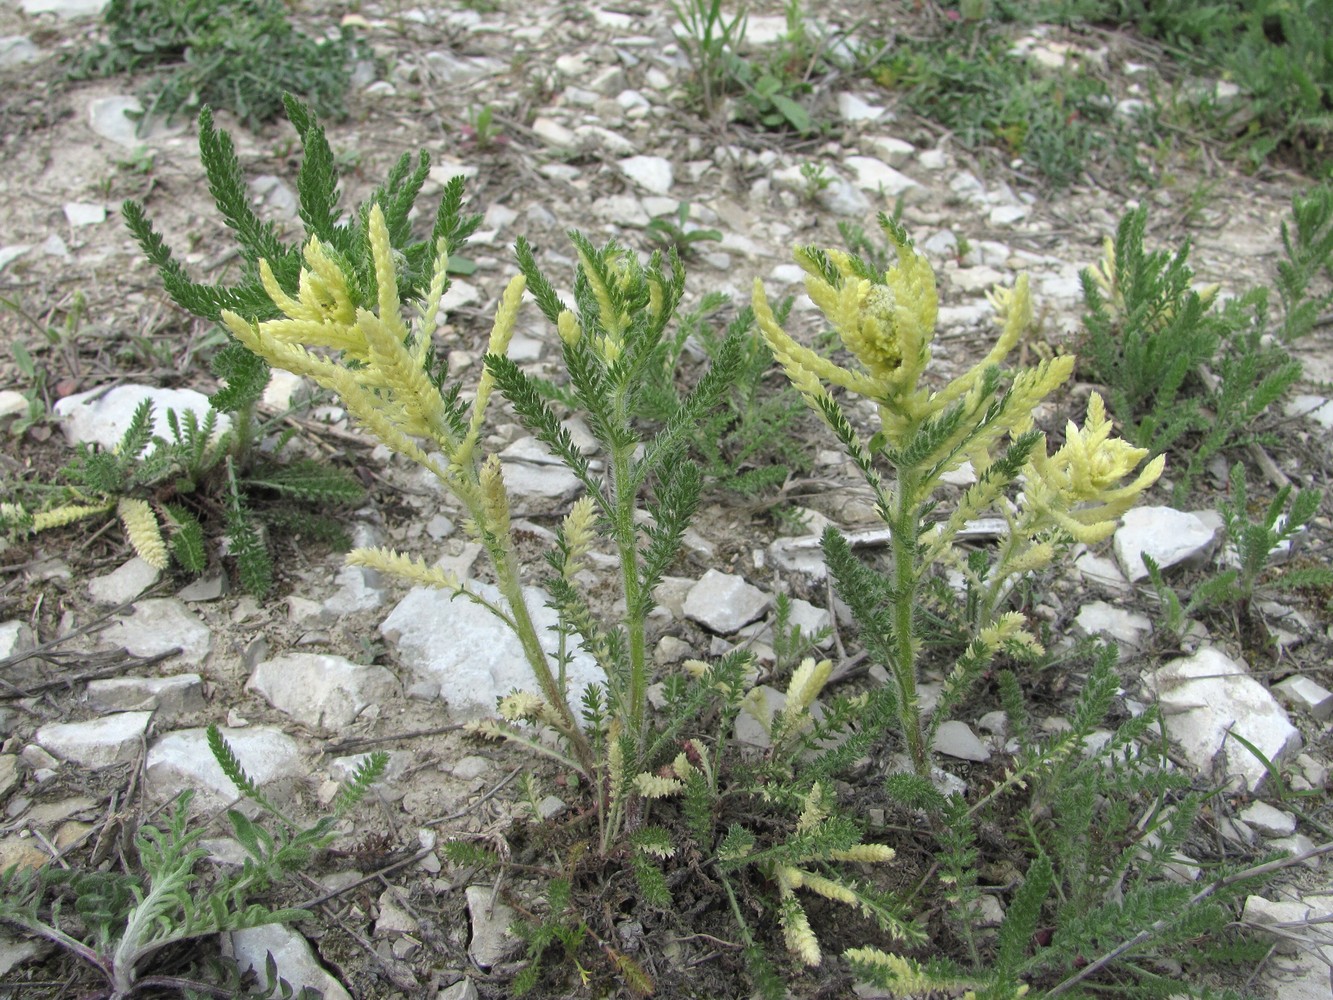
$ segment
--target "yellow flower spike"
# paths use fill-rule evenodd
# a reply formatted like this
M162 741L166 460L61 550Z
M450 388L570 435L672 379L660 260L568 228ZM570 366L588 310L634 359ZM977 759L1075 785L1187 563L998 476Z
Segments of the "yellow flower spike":
M139 557L146 563L160 571L168 568L170 560L157 518L150 505L142 499L124 497L119 500L117 512L128 538Z
M584 566L583 559L591 549L596 536L597 508L594 499L590 496L584 496L575 502L563 521L563 535L566 552L564 563L563 575L566 580L571 580Z
M664 294L661 282L655 279L648 282L649 291L648 314L655 321L661 319L664 301Z
M541 717L543 713L544 703L540 697L534 693L525 691L516 691L500 699L497 708L497 712L504 720L512 722L533 721Z
M593 293L594 298L598 305L600 322L603 328L612 339L617 342L622 331L621 314L617 313L609 290L604 283L600 275L582 250L578 250L578 255L583 272ZM608 364L615 363L608 360Z
M367 230L374 266L377 285L378 312L380 320L398 339L400 343L407 339L408 332L402 319L394 254L383 212L379 204L375 202L369 214Z
M668 797L680 794L684 791L684 783L678 779L664 777L646 772L642 772L635 776L634 783L637 791L644 798L655 799Z
M498 455L488 455L479 472L479 479L484 499L485 512L487 519L486 530L503 537L508 533L510 525L509 503L503 481L502 467Z
M981 630L978 637L992 653L998 652L1007 644L1016 642L1036 653L1042 652L1042 646L1027 629L1026 620L1020 612L1011 611L1004 614L992 625Z
M449 257L447 240L441 237L437 242L431 282L420 312L420 326L413 353L414 364L418 367L423 367L433 347L433 338L437 326L440 304L449 281L448 271Z
M761 280L755 279L752 301L757 324L775 358L796 387L809 402L824 394L821 379L869 398L878 398L887 388L882 381L842 368L795 342L776 321L765 294Z
M793 878L800 879L798 871L788 866L779 866L775 874L780 896L780 920L784 933L784 940L790 952L808 966L818 966L822 960L819 944L806 915L794 893Z
M811 788L806 797L801 814L797 822L797 833L805 833L822 823L830 815L825 803L825 796L824 791L820 783L816 782Z
M568 347L572 348L581 340L583 333L582 328L574 314L568 310L562 310L557 317L557 329L562 342Z
M806 657L794 672L787 691L783 711L784 722L789 726L794 726L803 717L824 687L832 671L832 661L827 659L817 662L811 657Z
M412 557L384 547L354 548L345 557L345 564L362 566L399 577L418 585L429 586L458 593L464 589L455 574L427 564L423 559Z
M896 851L888 846L879 844L860 844L849 848L830 852L829 856L832 860L865 863L883 863L891 861L896 857Z
M801 869L789 869L793 873L792 888L803 888L825 898L851 906L859 905L860 901L851 889L829 878Z
M65 526L79 520L109 512L112 506L109 502L103 505L89 505L75 504L63 505L50 510L37 512L32 515L32 525L30 530L35 533ZM5 505L11 511L11 516L21 510L15 505Z

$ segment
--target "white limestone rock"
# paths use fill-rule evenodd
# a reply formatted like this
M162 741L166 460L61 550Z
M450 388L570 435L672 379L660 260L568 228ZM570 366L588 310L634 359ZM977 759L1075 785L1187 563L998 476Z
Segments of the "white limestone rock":
M1238 818L1252 828L1269 837L1284 837L1293 834L1296 828L1296 819L1293 814L1280 810L1262 801L1255 801L1239 812Z
M1127 579L1132 582L1148 578L1141 556L1146 553L1163 569L1206 557L1215 542L1216 531L1196 515L1166 507L1136 507L1125 513L1112 541L1115 555Z
M684 602L683 611L684 615L720 635L730 634L758 618L767 610L770 600L766 594L739 577L709 569L691 589Z
M885 115L886 109L882 106L872 104L859 95L844 91L837 94L837 103L838 113L842 120L848 122L866 122L879 120Z
M204 710L205 704L202 677L195 672L168 677L117 677L92 680L88 683L87 698L89 705L100 712L154 711L160 721L165 717L176 717Z
M1253 679L1243 663L1235 662L1217 648L1205 647L1192 657L1175 660L1145 676L1148 689L1158 697L1168 735L1179 744L1192 763L1207 774L1217 766L1221 777L1237 779L1245 791L1256 792L1268 778L1264 765L1238 741L1227 738L1232 728L1256 747L1275 765L1301 750L1302 740L1286 713L1264 686Z
M970 728L962 721L952 720L943 723L938 727L932 749L936 752L959 759L978 762L989 760L991 753Z
M309 988L320 992L325 1000L352 1000L351 995L321 964L309 942L298 932L283 924L268 924L224 934L225 951L229 951L243 973L253 969L263 982L268 956L272 955L279 977L287 981L295 991Z
M497 899L492 903L493 890L491 886L468 886L466 890L467 907L471 918L471 938L468 949L470 958L481 968L487 969L503 961L517 950L520 941L508 930L519 916L513 909Z
M637 155L619 161L618 166L621 172L629 179L644 189L654 194L665 195L670 191L674 177L671 161L659 156Z
M71 202L63 205L63 211L69 226L77 228L100 224L106 221L107 213L105 206L97 203Z
M36 641L31 629L26 623L18 620L11 620L0 624L0 659L4 659L31 651L36 648Z
M52 13L64 20L88 17L98 14L107 6L108 0L22 0L22 6L25 13L31 15L42 13Z
M1124 661L1132 656L1134 651L1141 649L1145 640L1152 633L1152 622L1146 616L1120 608L1102 601L1095 601L1082 606L1075 620L1076 627L1086 636L1104 635L1118 645L1120 659Z
M135 556L110 573L91 579L88 585L90 595L97 603L105 605L118 605L132 600L159 581L161 577L161 571Z
M375 609L383 605L387 594L387 586L382 574L371 568L355 565L343 565L334 579L338 589L324 601L324 607L334 618Z
M89 105L89 126L96 134L126 148L133 149L142 144L138 131L142 119L130 118L129 114L140 115L144 109L138 98L126 95L115 95L93 100Z
M26 63L36 61L40 56L40 51L27 36L0 36L0 69L7 69L16 67Z
M1283 408L1286 416L1302 416L1317 424L1326 430L1333 430L1333 402L1321 396L1311 395L1297 395Z
M212 635L210 630L177 598L161 598L138 601L131 609L131 615L118 617L116 624L100 634L103 641L122 647L137 656L147 657L165 653L177 647L180 651L170 662L198 666L206 660L212 648Z
M877 158L892 167L897 168L906 164L916 154L916 148L909 142L890 136L870 137L865 141Z
M1321 723L1328 722L1333 713L1333 693L1328 690L1311 678L1301 675L1293 675L1273 686L1273 693L1292 710L1305 712Z
M134 760L138 753L152 716L152 712L126 712L106 716L84 722L48 724L39 728L33 737L40 746L58 758L90 770L95 770Z
M393 674L384 667L359 665L340 656L309 653L290 653L262 661L255 668L245 688L261 695L275 707L312 729L335 731L352 724L367 707L384 702L398 694L398 684Z
M871 192L881 192L889 198L894 198L920 186L917 182L879 159L866 156L849 156L842 161L854 172L856 186Z
M216 762L208 746L206 729L196 728L175 731L159 738L149 749L146 760L146 783L151 796L158 801L173 799L182 789L191 788L196 791L190 807L195 812L212 812L228 806L241 797L241 792L224 773ZM224 727L220 733L231 747L249 776L261 787L285 779L303 779L308 772L295 741L277 729L264 727L241 729Z
M139 385L121 385L106 391L99 388L66 397L55 404L54 411L71 446L81 443L96 444L108 452L118 445L141 402L146 399L153 403L153 434L169 439L170 435L166 414L168 409L174 409L180 419L187 412L194 412L202 425L211 408L208 398L201 393L188 389L163 389ZM230 416L218 414L216 418L217 433L221 434L231 426Z
M817 193L816 198L821 207L836 215L852 217L866 217L871 214L873 207L871 201L857 186L842 178L833 177L829 185Z
M399 662L416 676L425 690L434 690L449 703L449 716L457 721L493 716L497 699L515 690L538 691L538 687L525 658L519 640L489 611L465 597L454 598L437 588L415 587L404 597L380 626L380 633L398 648ZM558 649L556 613L546 606L550 596L531 586L523 591L543 646L552 656ZM605 684L605 675L589 655L577 649L567 669L570 704L578 705L583 689L593 683ZM497 588L487 583L469 582L468 587L494 604L506 605Z

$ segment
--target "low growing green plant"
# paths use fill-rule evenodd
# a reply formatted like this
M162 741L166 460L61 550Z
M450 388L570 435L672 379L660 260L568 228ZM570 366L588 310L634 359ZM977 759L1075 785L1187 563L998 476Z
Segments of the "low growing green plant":
M169 946L230 931L307 919L308 910L273 908L255 900L288 874L306 866L313 852L329 844L333 827L383 774L388 762L387 753L372 754L339 791L330 814L306 829L291 822L267 798L248 775L215 726L208 733L213 755L229 778L279 826L275 833L234 809L227 812L234 836L248 854L240 868L221 868L209 878L196 872L208 852L198 845L206 829L189 821L190 790L181 793L172 804L164 827L143 824L135 835L136 863L126 872L46 866L36 870L11 867L0 876L0 920L48 940L87 963L106 978L109 1000L120 1000L157 987L192 985L175 977L160 978L145 974L155 955ZM268 996L276 990L275 978L270 971ZM64 903L71 904L76 916L66 914Z
M1174 635L1182 634L1190 618L1201 612L1228 610L1243 623L1248 623L1253 615L1253 600L1262 585L1277 590L1333 587L1333 570L1321 567L1308 567L1274 576L1269 572L1274 553L1301 536L1318 511L1323 495L1321 490L1309 489L1294 491L1290 484L1279 489L1256 521L1251 508L1244 466L1238 462L1231 468L1229 496L1218 504L1223 518L1223 555L1224 569L1197 583L1184 604L1164 579L1157 564L1145 553L1142 558L1163 607L1163 625Z
M690 202L683 201L678 204L675 212L657 216L647 224L646 231L652 240L662 249L673 250L683 258L688 259L699 243L720 241L722 237L720 230L708 229L689 224Z
M338 40L316 40L296 30L288 19L288 7L278 0L112 0L103 14L109 40L82 53L73 62L76 76L107 76L125 73L153 73L144 89L146 115L161 110L166 116L208 105L233 111L251 129L276 118L282 112L284 93L302 94L320 116L345 116L344 98L350 83L351 63L358 49L350 29L342 26Z
M1333 304L1333 183L1327 183L1305 194L1293 193L1291 227L1285 220L1281 226L1281 236L1287 259L1277 264L1277 287L1284 311L1280 337L1289 343L1310 333Z
M671 0L681 30L677 37L694 67L698 97L706 115L713 118L729 85L728 58L735 57L744 38L747 18L745 5L740 5L736 14L729 21L722 8L722 0Z
M26 487L31 502L0 504L0 529L16 533L37 532L115 513L138 556L160 571L174 563L189 573L201 573L208 567L205 522L222 507L221 523L244 590L259 597L266 596L273 583L272 559L259 524L300 523L302 531L336 541L344 536L338 524L317 510L319 505L356 502L365 492L351 476L312 459L282 463L253 455L240 459L235 432L220 433L213 409L202 420L191 410L181 418L171 409L164 415L170 438L155 435L152 403L143 401L116 447L108 452L80 443L76 456L57 474L62 483Z
M1146 207L1122 217L1114 241L1108 240L1103 266L1082 272L1087 336L1081 357L1088 374L1105 386L1128 439L1155 452L1189 443L1175 474L1175 498L1180 500L1213 455L1242 444L1265 440L1254 424L1294 384L1302 372L1298 363L1268 337L1267 291L1260 288L1219 308L1215 304L1217 286L1195 291L1187 241L1173 253L1145 250Z

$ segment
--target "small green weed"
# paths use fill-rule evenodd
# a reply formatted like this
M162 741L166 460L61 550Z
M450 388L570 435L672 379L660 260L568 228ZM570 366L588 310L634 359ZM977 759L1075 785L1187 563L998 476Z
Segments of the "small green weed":
M1147 208L1139 208L1123 217L1100 269L1083 271L1086 339L1079 358L1088 373L1106 387L1129 441L1158 453L1189 441L1183 464L1175 466L1175 496L1180 500L1213 455L1251 441L1264 441L1254 423L1298 380L1301 366L1268 337L1267 289L1258 289L1219 308L1213 302L1217 289L1194 290L1188 240L1174 252L1144 250Z
M646 231L650 238L664 250L673 250L684 259L688 259L694 252L698 244L705 242L714 242L722 240L722 234L718 230L702 228L689 222L690 202L683 201L678 204L676 212L655 217L647 224Z
M343 28L337 41L318 41L297 31L288 20L288 8L279 0L183 0L112 0L103 15L109 39L74 58L72 73L79 77L116 75L122 73L153 74L144 89L146 116L159 111L168 116L210 105L233 111L248 127L256 128L281 114L284 92L301 94L319 114L332 117L345 114L344 99L350 80L351 61L358 48L349 29Z
M172 803L165 826L142 825L133 839L137 857L125 872L47 866L37 870L11 867L0 876L0 920L47 940L88 964L105 977L109 1000L123 1000L138 993L163 987L208 986L144 974L156 955L169 946L230 931L307 919L308 910L278 909L253 901L290 873L304 868L314 852L333 840L333 827L365 794L387 767L387 753L372 754L339 792L330 814L306 829L293 824L267 798L248 775L215 726L208 733L213 755L229 778L275 822L277 833L233 809L227 812L233 835L248 855L240 868L220 868L208 879L196 872L208 852L198 845L206 830L189 822L190 791L186 790ZM267 995L291 996L290 988L278 983L270 968ZM64 911L68 901L75 914Z

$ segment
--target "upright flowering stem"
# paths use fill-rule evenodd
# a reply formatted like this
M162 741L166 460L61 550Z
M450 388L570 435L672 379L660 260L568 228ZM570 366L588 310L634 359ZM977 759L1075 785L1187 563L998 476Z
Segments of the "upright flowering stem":
M1048 565L1061 541L1096 542L1113 532L1116 520L1162 472L1161 458L1147 465L1131 484L1120 484L1148 454L1109 437L1111 428L1099 396L1091 398L1085 427L1068 426L1065 446L1048 458L1043 436L1033 429L1032 410L1072 374L1073 357L1058 357L1006 374L1000 366L1033 319L1026 279L991 295L1003 330L991 352L970 370L934 393L922 385L938 310L933 272L899 226L881 215L880 221L897 254L896 264L880 276L858 258L838 250L798 249L795 256L807 273L806 289L855 359L853 366L839 366L795 341L776 321L759 281L753 299L756 320L777 361L814 410L829 424L876 494L879 509L890 529L891 567L886 665L893 675L900 732L916 774L930 777L930 726L923 725L917 688L917 605L923 580L937 561L961 568L981 606L976 620L968 623L980 645L960 661L949 682L962 685L979 674L979 664L1007 644L1037 647L1018 613L996 615L1018 577ZM1010 529L987 575L973 570L952 546L965 521L992 511L1002 514ZM944 475L970 460L978 477L946 520L924 524ZM874 402L881 428L867 440L857 431L826 384ZM892 494L884 489L876 461L887 463L897 477Z

